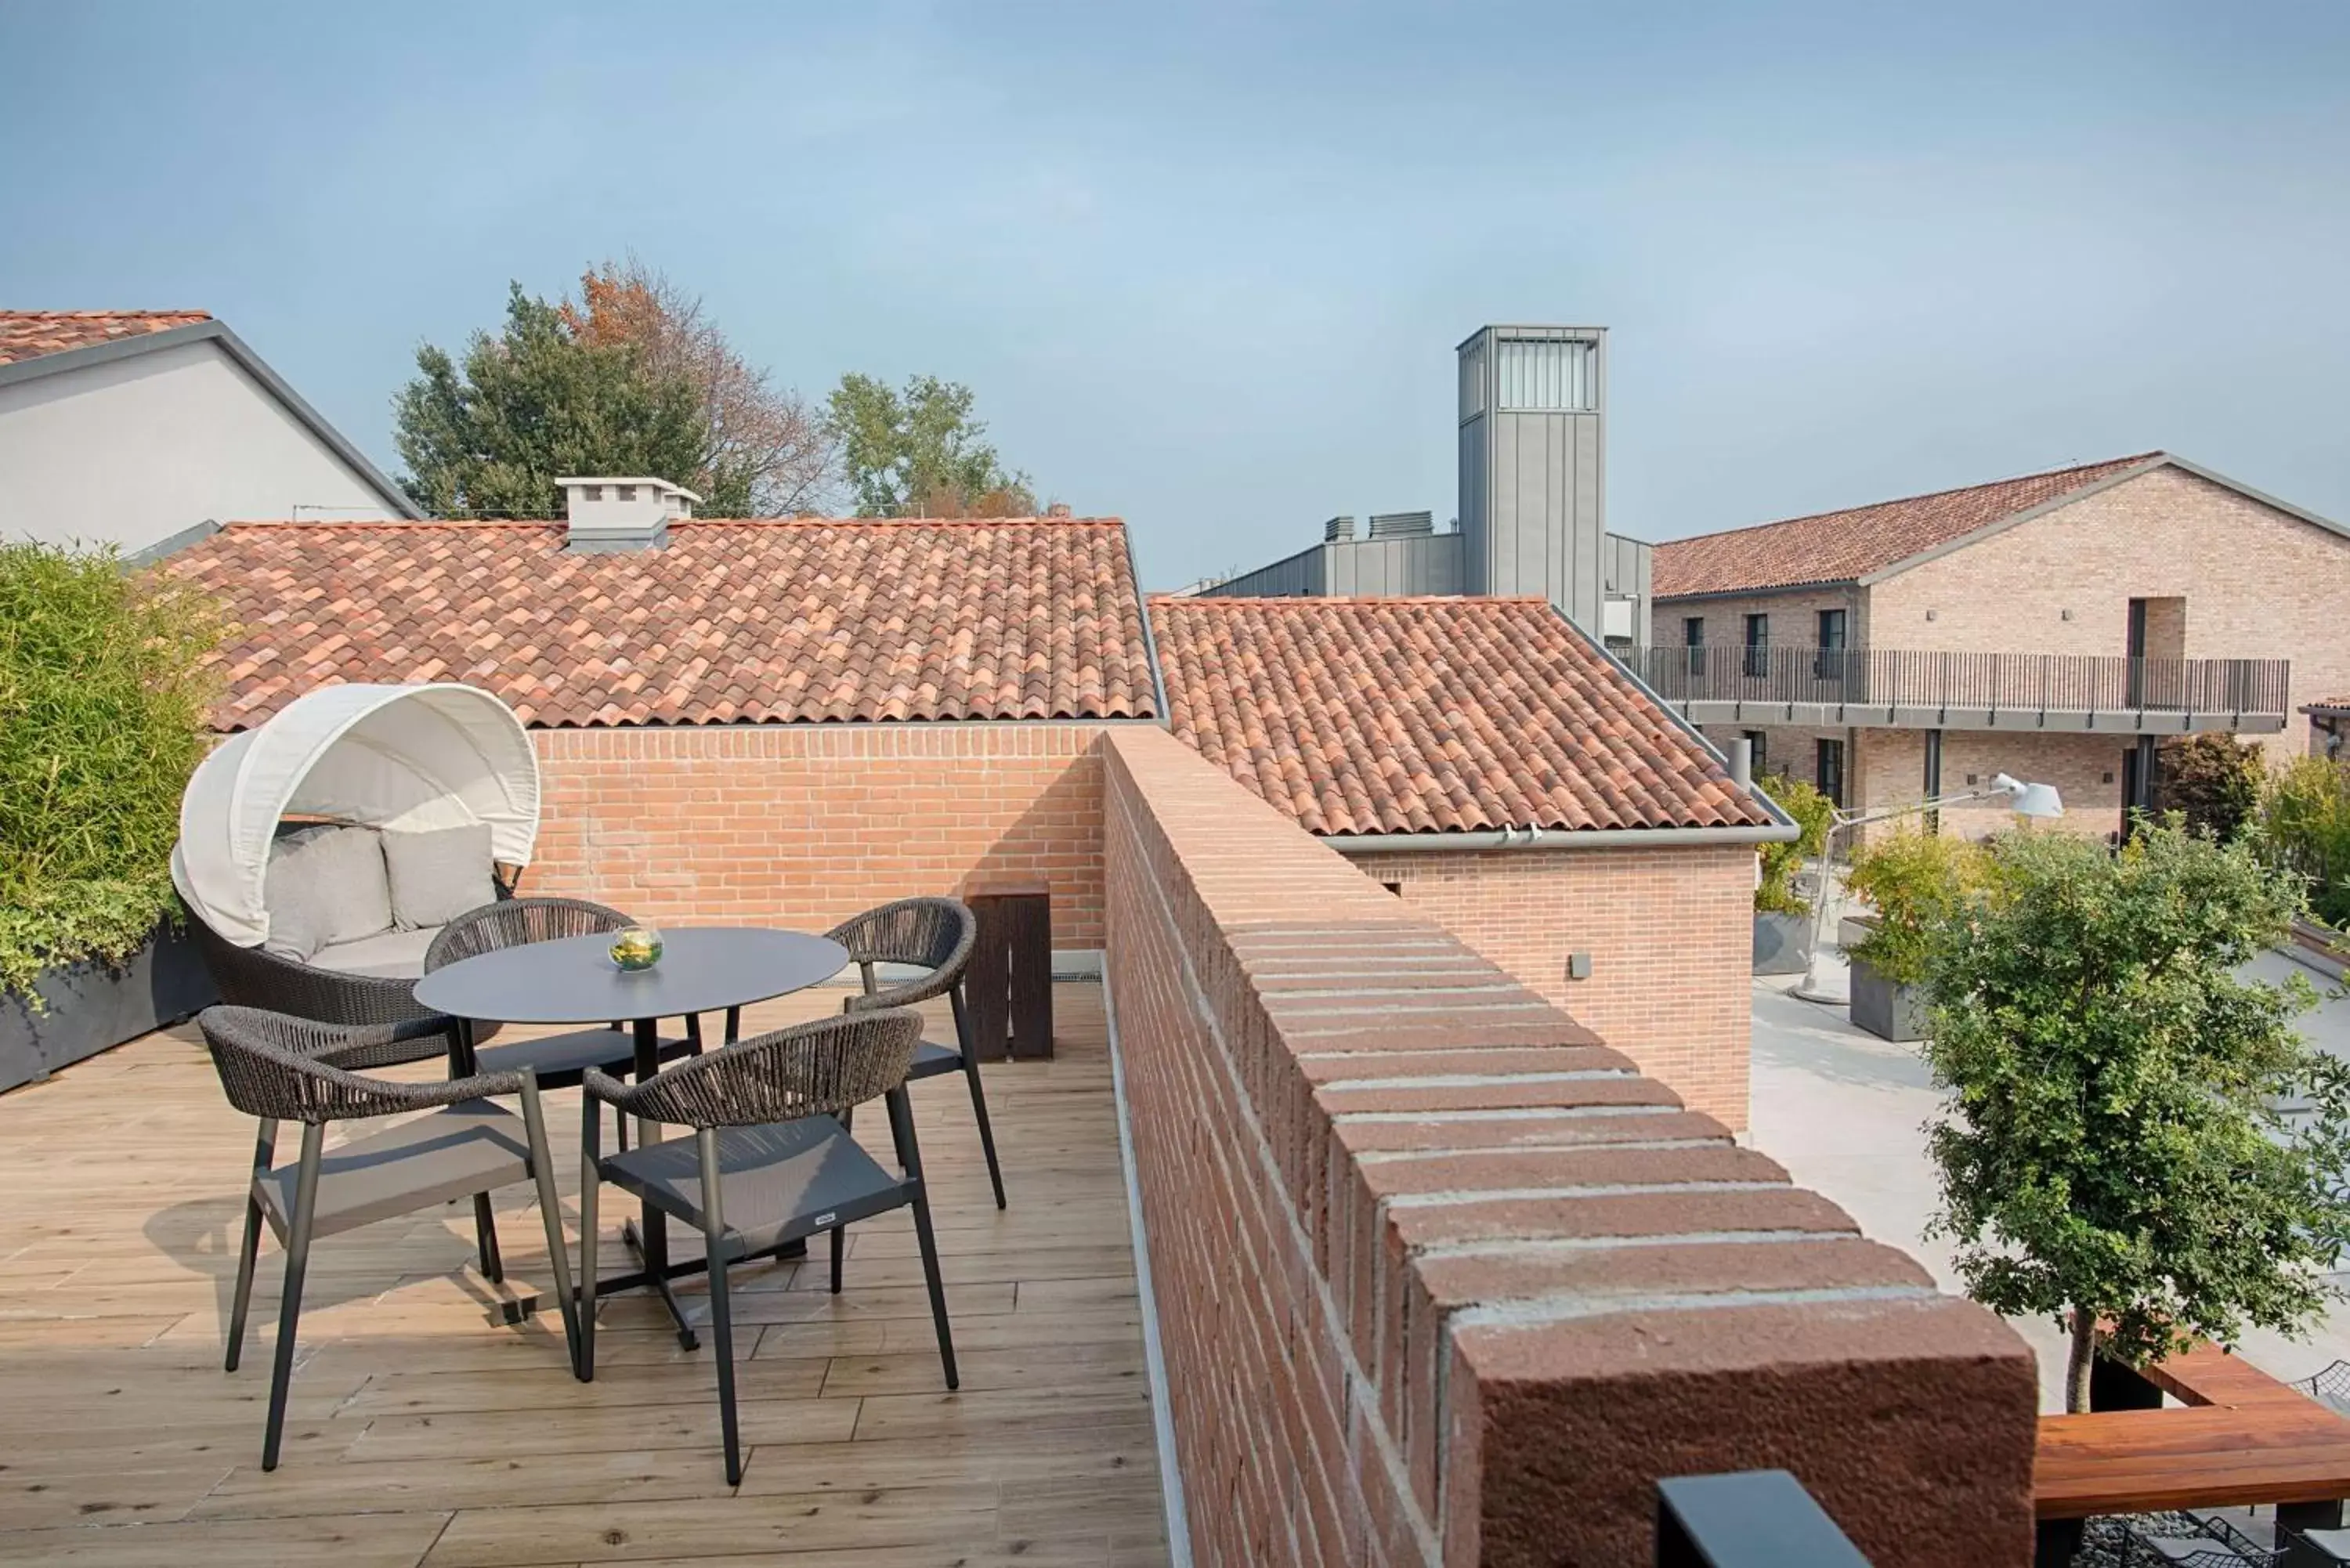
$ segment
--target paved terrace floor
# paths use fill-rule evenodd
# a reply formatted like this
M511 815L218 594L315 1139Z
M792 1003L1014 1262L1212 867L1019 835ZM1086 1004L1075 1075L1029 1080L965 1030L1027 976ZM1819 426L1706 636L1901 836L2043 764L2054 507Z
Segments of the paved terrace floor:
M1146 1568L1168 1560L1100 992L1080 983L1057 987L1058 1059L989 1067L988 1085L1012 1208L998 1215L959 1080L929 1081L914 1090L963 1383L945 1395L906 1211L854 1229L843 1296L824 1291L821 1263L743 1271L735 1301L747 1469L739 1490L723 1484L709 1351L681 1353L647 1296L608 1301L592 1386L569 1376L556 1314L518 1330L490 1324L489 1288L472 1272L469 1205L321 1240L313 1253L283 1465L268 1475L258 1465L281 1253L265 1242L243 1371L220 1368L252 1123L230 1110L192 1029L155 1034L0 1099L0 1562L88 1565L333 1564L337 1568L636 1563L719 1568ZM499 1198L510 1282L547 1279L541 1230L523 1185ZM567 1212L576 1219L577 1094L549 1102ZM820 989L752 1010L748 1028L836 1011L840 992ZM887 1138L879 1115L859 1119L868 1144ZM634 1206L608 1192L608 1219ZM616 1240L601 1266L625 1266Z

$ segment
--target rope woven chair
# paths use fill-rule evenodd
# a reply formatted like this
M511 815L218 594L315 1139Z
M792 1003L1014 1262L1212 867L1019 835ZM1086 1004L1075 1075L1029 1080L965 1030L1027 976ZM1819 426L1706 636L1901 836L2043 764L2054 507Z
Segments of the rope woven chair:
M905 1078L922 1029L920 1014L891 1009L806 1023L740 1041L627 1087L592 1068L584 1079L587 1095L631 1116L695 1128L695 1138L649 1143L604 1158L597 1147L598 1116L584 1123L580 1204L582 1231L580 1379L593 1380L598 1193L607 1180L703 1233L728 1484L742 1480L728 1282L731 1264L773 1254L816 1232L910 1206L946 1383L958 1387L950 1326ZM860 1147L837 1118L861 1101L885 1099L899 1174L892 1175Z
M964 981L978 933L976 918L967 905L951 898L925 897L901 899L868 910L827 933L846 949L859 969L864 994L848 998L843 1010L851 1013L911 1005L943 994L950 1000L955 1033L953 1045L923 1042L917 1049L909 1077L918 1080L961 1071L965 1077L998 1210L1007 1203L979 1067L968 1028ZM881 963L919 966L929 973L884 987L878 983L876 965Z
M215 1006L198 1019L227 1099L237 1110L259 1119L229 1330L224 1368L238 1370L263 1222L266 1220L287 1253L262 1463L265 1470L276 1466L309 1249L315 1239L525 1179L535 1181L568 1345L577 1362L577 1324L556 1193L536 1084L528 1070L421 1083L396 1082L358 1075L351 1064L376 1061L392 1042L391 1025L354 1029L236 1006ZM330 1122L380 1118L417 1111L432 1113L326 1151L324 1130ZM279 1122L298 1122L303 1129L298 1160L284 1167L273 1164ZM520 1096L521 1118L487 1100L497 1094Z
M455 1020L421 1006L413 997L413 981L361 975L321 969L255 948L239 947L223 938L192 911L187 919L191 934L224 1003L275 1012L332 1025L366 1028L390 1027L393 1032L362 1065L381 1066L429 1059L452 1051Z

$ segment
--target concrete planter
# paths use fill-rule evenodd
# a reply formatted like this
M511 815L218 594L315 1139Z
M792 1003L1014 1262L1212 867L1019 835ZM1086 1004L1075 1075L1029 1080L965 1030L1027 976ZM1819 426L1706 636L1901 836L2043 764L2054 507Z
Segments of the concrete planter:
M1856 958L1850 961L1850 1018L1856 1025L1881 1038L1898 1044L1926 1039L1926 999L1921 988L1894 983L1864 961Z
M186 932L162 928L118 971L89 962L46 971L36 986L47 1010L36 1013L22 993L0 994L0 1092L48 1076L51 1073L163 1025L183 1020L218 999L212 980Z
M1753 915L1752 969L1757 975L1803 974L1810 962L1813 928L1810 916L1759 911Z

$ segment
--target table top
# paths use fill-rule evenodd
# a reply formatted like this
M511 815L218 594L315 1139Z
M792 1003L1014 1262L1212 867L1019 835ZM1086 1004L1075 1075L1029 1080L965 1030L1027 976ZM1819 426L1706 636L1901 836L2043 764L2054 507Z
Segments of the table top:
M622 971L609 959L610 933L526 944L465 959L421 978L415 986L416 998L424 1007L462 1018L524 1023L579 1023L677 1017L754 1003L827 980L849 962L846 949L827 938L787 930L740 928L684 928L662 931L663 957L649 971Z

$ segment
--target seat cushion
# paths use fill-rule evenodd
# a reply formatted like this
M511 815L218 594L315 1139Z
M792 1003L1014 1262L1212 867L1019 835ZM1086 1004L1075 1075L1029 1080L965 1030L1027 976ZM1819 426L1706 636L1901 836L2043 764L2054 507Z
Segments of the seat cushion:
M629 1032L606 1029L586 1029L508 1044L475 1053L479 1070L485 1073L531 1070L544 1085L564 1085L562 1080L574 1082L591 1065L611 1073L632 1069L635 1059L634 1039ZM689 1053L691 1044L683 1039L664 1039L660 1045L660 1059L668 1062Z
M313 1233L322 1236L429 1207L528 1177L528 1143L521 1117L486 1100L475 1100L438 1110L327 1150L321 1164ZM289 1162L257 1179L256 1189L274 1228L282 1238L288 1228L296 1189L299 1162Z
M730 1235L739 1239L735 1256L758 1254L783 1243L897 1208L907 1200L907 1186L871 1157L831 1116L813 1116L785 1123L718 1129L723 1211ZM698 1138L683 1135L608 1157L600 1163L604 1177L697 1229L702 1228Z
M491 829L486 823L421 832L384 832L382 839L393 921L403 929L438 928L461 914L495 901L496 890L492 871Z
M307 960L314 967L374 978L415 979L422 977L424 953L438 932L438 927L408 930L387 929L361 939L331 944L317 950Z
M379 835L369 827L341 826L291 836L274 844L265 875L264 900L269 915L268 950L307 962L324 948L369 937L393 927L389 879Z
M917 1079L960 1071L963 1068L963 1059L959 1050L953 1047L925 1041L918 1044L908 1072L909 1079Z

